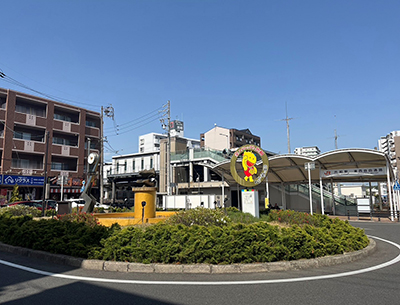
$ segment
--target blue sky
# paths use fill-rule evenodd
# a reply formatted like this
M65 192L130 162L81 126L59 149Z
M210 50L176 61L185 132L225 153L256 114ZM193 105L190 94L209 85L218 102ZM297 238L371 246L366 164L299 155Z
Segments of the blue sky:
M385 0L290 1L146 0L141 1L103 0L74 0L64 1L42 0L2 0L0 6L2 13L0 60L0 69L8 76L36 90L90 109L100 111L100 105L115 107L115 122L105 118L106 135L110 145L121 154L137 152L138 136L146 133L163 131L156 117L143 122L143 116L153 114L169 100L171 101L171 117L185 122L185 136L198 139L200 134L209 130L216 124L223 127L242 129L248 128L261 138L261 145L264 149L279 153L287 153L285 113L286 102L290 118L291 148L316 145L324 152L334 149L334 130L337 129L339 148L375 148L379 137L399 128L397 108L400 101L400 2ZM0 79L0 87L36 94L24 88ZM119 125L123 134L115 135L114 124ZM113 153L107 150L108 161Z

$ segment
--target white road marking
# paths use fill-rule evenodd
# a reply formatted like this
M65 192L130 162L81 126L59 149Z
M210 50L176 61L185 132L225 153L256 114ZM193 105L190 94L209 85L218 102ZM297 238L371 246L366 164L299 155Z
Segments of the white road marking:
M129 284L152 285L201 285L205 286L218 285L250 285L265 284L288 283L307 281L330 279L356 275L381 269L400 262L400 253L397 257L387 262L371 267L353 271L334 274L315 276L294 278L282 279L260 280L236 281L156 281L134 280L129 280L113 279L77 276L53 273L40 270L12 263L4 260L0 260L0 264L8 266L29 272L45 276L64 279L73 280L93 282ZM400 250L400 245L390 241L374 236L369 236L375 239L388 243L392 245Z

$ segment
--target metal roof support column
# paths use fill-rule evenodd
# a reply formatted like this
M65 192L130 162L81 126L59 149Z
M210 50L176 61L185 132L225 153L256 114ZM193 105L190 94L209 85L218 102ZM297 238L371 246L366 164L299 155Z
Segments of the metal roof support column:
M321 204L321 212L323 216L324 214L324 198L323 189L322 178L320 174L320 192L321 200L320 198Z
M331 189L332 195L331 193L332 197L332 205L333 215L336 215L335 201L334 192L333 179L331 179Z
M399 206L399 191L397 190L395 191L393 191L394 201L394 216L396 220L398 216Z
M379 203L379 210L382 211L382 198L381 189L381 185L379 181L378 183L378 187Z
M372 212L373 210L373 205L372 192L372 188L371 181L369 181L369 198L370 208ZM371 214L372 216L372 213Z
M281 191L282 205L283 209L287 210L285 209L287 209L286 204L286 196L285 187L283 183L281 183Z
M241 206L241 202L239 184L237 184L237 192L238 208L241 212L242 211Z
M309 165L307 167L308 173L308 177L309 185L308 183L309 198L310 210L310 214L313 215L313 211L312 198L312 193L311 176L311 166ZM307 163L309 164L311 163Z
M221 175L222 179L222 197L221 202L222 200L222 205L225 209L226 208L225 203L225 197L224 184L225 184L224 180L224 176L223 174Z
M112 203L115 204L115 194L116 196L115 192L116 194L115 186L116 188L115 184L115 180L113 179L111 183L112 185L112 195L111 193L112 197Z
M389 169L391 165L387 161L387 190L389 197L390 206L391 214L391 220L394 221L393 214L393 205L392 188L390 178L390 176Z
M269 206L265 206L265 208L270 207L270 200L269 202L270 197L269 188L268 177L266 177L266 193L265 198L267 199L265 203L269 204L267 205Z

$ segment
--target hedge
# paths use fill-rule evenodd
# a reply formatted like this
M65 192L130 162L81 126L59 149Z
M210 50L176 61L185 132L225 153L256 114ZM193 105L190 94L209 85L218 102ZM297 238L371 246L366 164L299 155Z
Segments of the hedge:
M347 222L321 215L313 215L291 211L272 211L259 219L232 209L228 211L220 210L196 209L180 213L166 222L149 226L121 228L117 225L110 228L99 225L92 214L73 214L53 219L34 220L31 211L7 210L0 211L0 241L9 244L39 250L85 258L144 263L194 264L198 263L221 264L267 262L317 257L359 250L367 246L369 242L363 230L353 227Z

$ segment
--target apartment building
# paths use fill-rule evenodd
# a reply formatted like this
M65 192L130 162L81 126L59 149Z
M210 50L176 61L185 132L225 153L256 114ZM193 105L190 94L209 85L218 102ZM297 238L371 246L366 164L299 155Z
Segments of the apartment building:
M398 174L397 162L400 158L400 131L393 131L386 135L387 136L382 136L378 141L378 147L379 151L381 151L385 153L389 156L391 163L392 166L396 174L397 172Z
M215 125L212 129L200 135L200 144L202 148L207 148L215 150L223 151L225 149L232 149L240 147L247 144L253 144L257 146L261 146L261 140L259 136L253 135L249 129L237 130L239 129L230 129L218 126Z
M49 191L49 198L59 199L61 188L58 177L65 176L63 188L65 194L64 198L78 196L85 176L88 140L90 137L90 152L100 152L100 130L101 126L100 113L43 98L5 89L0 88L0 133L1 181L0 185L1 195L8 197L15 183L20 186L20 191L24 199L41 199L43 194L45 169L47 167L47 176L51 184Z

